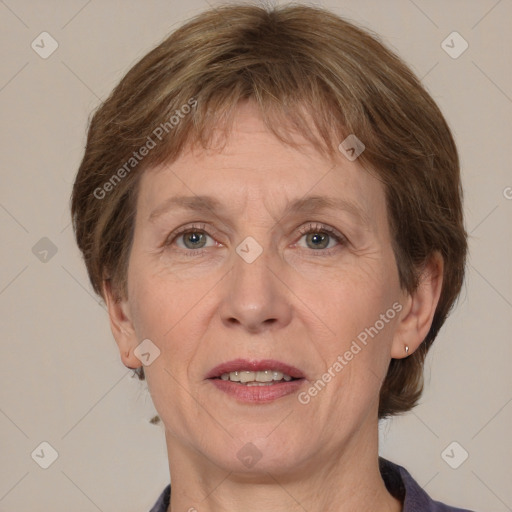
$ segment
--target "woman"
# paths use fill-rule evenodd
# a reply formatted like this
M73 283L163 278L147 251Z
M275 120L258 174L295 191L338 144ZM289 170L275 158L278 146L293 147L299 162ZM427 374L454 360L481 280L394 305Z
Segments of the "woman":
M165 429L171 481L151 511L350 511L354 510L409 511L458 510L433 501L404 469L378 456L378 420L412 409L421 395L423 361L462 286L466 250L458 156L451 133L437 106L405 64L369 34L326 11L302 5L267 9L253 6L233 5L207 11L183 26L141 60L128 73L92 118L85 154L74 185L72 207L75 233L95 291L104 298L123 363L145 380Z

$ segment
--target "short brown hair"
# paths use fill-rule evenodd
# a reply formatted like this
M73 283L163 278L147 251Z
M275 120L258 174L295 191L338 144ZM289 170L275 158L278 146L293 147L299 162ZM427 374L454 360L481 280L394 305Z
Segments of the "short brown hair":
M206 11L179 28L134 66L95 113L90 123L85 153L73 187L71 208L74 230L95 292L102 296L104 280L109 280L119 299L127 296L127 268L133 234L138 179L145 168L176 159L187 145L200 144L207 147L215 130L228 126L240 101L255 101L269 129L281 140L293 145L284 128L293 128L327 154L339 154L338 144L349 134L355 134L366 146L358 161L373 172L384 184L394 252L402 288L411 293L417 288L422 267L436 251L444 258L443 288L430 331L419 348L407 359L392 359L380 393L379 418L407 411L417 404L423 388L423 363L428 350L460 292L463 281L467 246L464 226L458 154L451 132L434 101L404 62L382 44L376 36L323 9L306 6L265 7L246 5L228 5ZM144 380L142 367L136 373Z

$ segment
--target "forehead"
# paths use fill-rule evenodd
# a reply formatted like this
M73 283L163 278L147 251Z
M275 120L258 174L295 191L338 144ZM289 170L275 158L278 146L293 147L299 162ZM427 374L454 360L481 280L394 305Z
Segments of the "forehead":
M141 178L137 209L138 215L149 221L167 208L179 206L191 207L220 208L231 210L234 215L242 214L247 209L265 210L276 214L294 204L312 212L318 206L325 206L326 201L357 210L366 220L379 213L383 205L384 195L382 184L356 161L351 162L341 153L334 158L318 151L298 134L293 138L298 147L283 143L268 130L255 106L248 104L238 109L225 146L206 149L198 147L188 148L171 164L163 164L145 171Z

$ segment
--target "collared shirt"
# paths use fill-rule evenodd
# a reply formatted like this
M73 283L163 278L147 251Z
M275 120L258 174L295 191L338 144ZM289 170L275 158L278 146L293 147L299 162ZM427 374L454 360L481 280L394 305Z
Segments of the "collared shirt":
M386 487L391 495L403 502L402 512L472 512L466 509L455 508L433 500L427 494L412 477L406 469L383 458L379 457L379 468ZM169 485L164 490L150 512L167 512L170 501L171 486Z

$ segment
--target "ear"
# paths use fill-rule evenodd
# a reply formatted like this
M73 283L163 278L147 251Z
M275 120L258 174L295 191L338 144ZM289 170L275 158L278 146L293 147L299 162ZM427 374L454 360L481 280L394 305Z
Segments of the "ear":
M418 288L411 294L404 294L403 309L396 328L391 350L391 357L397 359L406 357L414 352L421 344L427 335L432 323L441 292L443 280L443 273L444 263L440 252L435 252L429 260L421 274ZM406 354L405 346L409 346L409 350Z
M112 288L111 280L103 280L103 293L108 311L112 333L115 339L119 349L122 362L127 367L133 369L140 367L142 363L134 354L134 350L139 344L132 321L127 299L117 298Z

